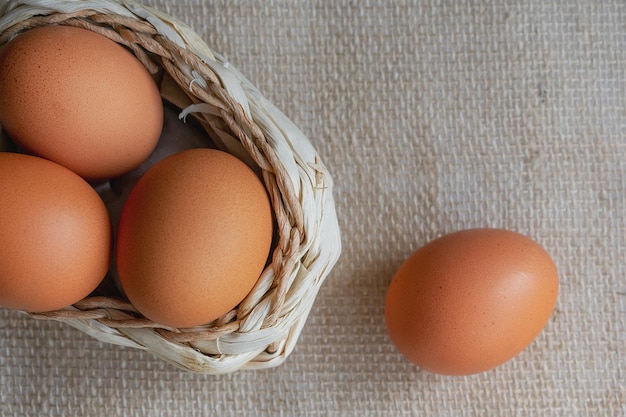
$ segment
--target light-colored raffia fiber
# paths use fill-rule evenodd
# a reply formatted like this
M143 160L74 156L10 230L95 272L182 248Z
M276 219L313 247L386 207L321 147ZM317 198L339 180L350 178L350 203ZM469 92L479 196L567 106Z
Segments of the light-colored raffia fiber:
M278 237L271 262L248 297L234 310L212 323L192 329L175 329L160 325L141 316L134 307L118 294L106 294L87 298L64 310L29 315L36 318L62 321L104 342L143 349L183 369L204 373L225 373L243 369L271 367L282 363L293 349L321 285L336 262L340 252L340 239L333 198L331 177L307 137L220 55L212 50L186 25L164 14L129 0L15 0L0 7L0 46L23 31L44 25L72 25L95 31L129 48L152 73L162 71L180 95L181 117L195 116L219 147L239 157L260 173L270 196L276 219Z

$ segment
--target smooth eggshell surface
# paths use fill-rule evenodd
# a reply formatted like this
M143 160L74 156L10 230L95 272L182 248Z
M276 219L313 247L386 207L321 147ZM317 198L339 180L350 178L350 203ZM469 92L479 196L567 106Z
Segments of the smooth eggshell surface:
M227 313L243 300L260 277L268 258L273 234L273 218L269 199L262 183L250 168L232 155L213 149L198 148L179 152L160 161L146 172L133 188L123 207L118 227L116 254L118 275L125 294L136 308L146 317L158 323L175 327L190 327L208 323Z
M94 189L79 176L58 164L38 157L14 153L0 152L0 305L9 308L34 312L40 312L60 309L79 301L95 289L105 276L110 264L112 241L111 225L106 207Z
M558 276L556 266L547 252L533 240L515 232L499 229L471 229L450 234L432 241L412 254L398 270L388 289L385 308L385 320L392 342L407 359L425 370L446 375L467 375L489 370L513 358L532 342L545 326L555 306L558 289Z
M10 41L0 52L0 123L16 143L29 152L57 162L87 179L94 180L115 177L136 167L152 152L159 138L163 122L163 104L157 85L141 62L122 46L99 34L80 28L52 25L28 30Z

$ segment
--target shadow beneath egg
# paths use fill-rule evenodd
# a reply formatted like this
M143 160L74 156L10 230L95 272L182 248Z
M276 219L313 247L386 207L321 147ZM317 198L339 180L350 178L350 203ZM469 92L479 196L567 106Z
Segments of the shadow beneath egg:
M0 152L18 152L18 148L16 144L10 139L4 130L3 130L0 125Z

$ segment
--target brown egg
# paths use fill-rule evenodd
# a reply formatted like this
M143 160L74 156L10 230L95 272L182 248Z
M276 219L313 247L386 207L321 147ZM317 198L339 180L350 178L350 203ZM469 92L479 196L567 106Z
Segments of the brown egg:
M272 212L266 191L262 183L248 166L233 156L222 151L200 148L179 152L160 161L146 172L133 188L123 208L118 226L116 256L119 278L124 291L131 302L144 316L158 323L175 327L190 327L211 322L234 308L251 290L262 272L268 258L273 233Z
M1 151L0 156L0 276L0 305L7 308L38 312L60 309L81 300L97 287L108 271L111 254L111 226L105 205L92 187L76 174L58 164L38 157Z
M156 84L144 66L122 46L103 36L85 29L62 26L46 26L27 31L10 41L0 53L0 122L14 141L29 152L57 162L84 177L92 180L114 177L131 170L147 158L157 144L163 123L163 104Z
M558 289L558 276L556 267L550 256L539 244L527 237L512 231L497 229L471 229L450 234L430 242L410 256L396 273L388 290L385 309L385 320L392 342L407 359L424 369L436 373L451 375L467 375L489 370L513 358L532 342L545 326L555 306Z

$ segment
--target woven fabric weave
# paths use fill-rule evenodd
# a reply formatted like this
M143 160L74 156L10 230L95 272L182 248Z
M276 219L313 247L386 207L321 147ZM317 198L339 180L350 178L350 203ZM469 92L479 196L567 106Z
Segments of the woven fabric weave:
M293 354L278 368L212 376L183 372L141 351L101 343L61 323L34 320L16 312L0 308L0 415L180 416L218 415L223 416L551 416L626 415L626 165L626 4L622 1L420 1L277 1L265 3L251 1L145 0L147 4L188 23L212 48L223 54L308 135L334 178L334 192L344 248L341 258L323 285ZM551 253L560 271L561 285L556 311L541 335L521 355L492 371L468 377L445 377L426 373L407 363L392 346L383 323L385 291L398 265L414 250L431 239L456 230L479 226L506 227L532 236Z

